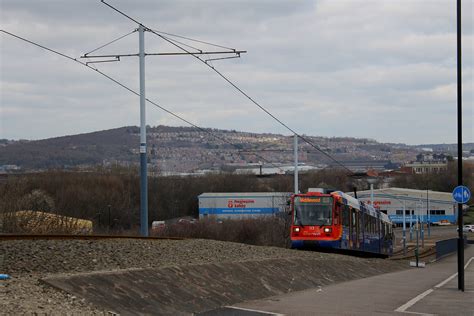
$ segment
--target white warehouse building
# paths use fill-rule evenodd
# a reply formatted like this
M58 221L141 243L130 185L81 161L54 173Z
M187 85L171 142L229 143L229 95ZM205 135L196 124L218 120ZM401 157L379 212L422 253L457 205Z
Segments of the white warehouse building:
M401 226L403 222L403 209L405 209L405 219L407 226L416 222L417 218L423 222L436 223L442 221L448 221L451 223L456 223L457 217L457 204L452 200L452 193L427 190L419 190L400 188L386 188L382 189L373 190L374 207L387 214L394 224ZM371 205L371 190L357 192L358 199ZM353 191L347 194L354 196Z
M264 215L276 215L288 209L287 202L292 194L288 192L249 192L247 193L204 193L198 196L199 202L199 218L201 219L210 216L221 219L236 219L252 217L258 217Z

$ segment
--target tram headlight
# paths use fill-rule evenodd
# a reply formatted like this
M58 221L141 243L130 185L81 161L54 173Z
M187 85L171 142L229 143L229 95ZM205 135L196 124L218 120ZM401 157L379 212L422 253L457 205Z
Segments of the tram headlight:
M332 228L328 227L325 227L324 230L325 233L331 233L332 232Z
M300 232L300 228L299 227L295 227L294 230L294 232L298 232L296 233Z

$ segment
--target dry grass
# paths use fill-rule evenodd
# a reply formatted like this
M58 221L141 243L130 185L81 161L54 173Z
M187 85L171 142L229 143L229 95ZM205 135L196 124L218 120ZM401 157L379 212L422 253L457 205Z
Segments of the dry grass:
M13 212L0 214L0 228L3 233L28 234L91 234L93 229L92 221L85 220L38 211L19 211L17 212Z

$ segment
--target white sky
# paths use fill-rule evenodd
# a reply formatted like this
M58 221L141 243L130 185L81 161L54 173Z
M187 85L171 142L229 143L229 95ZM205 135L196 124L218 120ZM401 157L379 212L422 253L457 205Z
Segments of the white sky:
M301 133L317 136L347 136L372 138L382 142L398 142L410 144L433 143L453 143L457 141L456 110L456 9L454 0L357 0L283 1L279 0L197 1L109 0L111 4L153 28L248 51L242 58L214 62L214 66L285 123ZM81 133L130 125L139 125L139 100L136 96L82 66L0 33L0 138L17 139L37 139ZM289 133L209 69L190 56L167 57L147 56L146 61L146 96L200 126L256 132ZM0 0L0 28L76 57L138 27L96 0L70 1L52 1ZM473 1L463 0L463 142L474 142L473 32ZM117 63L97 64L98 68L138 91L138 57L128 57ZM96 53L138 53L138 32ZM181 126L186 124L147 104L147 124ZM147 53L177 51L155 35L146 33ZM212 50L209 46L198 45L203 49Z

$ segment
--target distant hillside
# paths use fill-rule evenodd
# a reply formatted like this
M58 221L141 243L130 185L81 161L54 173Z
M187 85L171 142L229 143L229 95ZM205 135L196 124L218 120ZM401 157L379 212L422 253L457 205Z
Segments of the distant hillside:
M264 162L293 164L293 137L277 134L263 133L263 134L213 129L200 130L192 127L176 127L158 126L147 128L148 156L149 167L160 172L189 172L201 169L234 169L248 164ZM15 165L24 170L36 170L40 169L88 167L115 164L125 165L138 164L139 142L139 128L132 126L114 129L35 141L16 141L0 140L0 167L6 165ZM397 163L415 159L416 155L426 146L409 146L402 144L383 144L371 139L360 139L349 137L323 137L305 136L320 148L340 161L376 161L381 162L390 160ZM299 162L323 166L331 162L325 156L301 140L299 146ZM214 137L211 133L219 137Z
M457 144L426 144L422 145L418 145L414 147L421 149L422 148L429 148L433 150L433 151L437 151L450 152L457 155ZM474 143L463 143L463 150L468 152L472 150L474 150Z
M124 127L115 129L89 133L53 138L35 141L20 141L7 144L0 144L0 165L17 165L23 168L29 169L65 168L74 166L102 164L105 157L113 157L117 160L129 161L135 158L130 148L137 147L138 138L137 135L138 127Z

